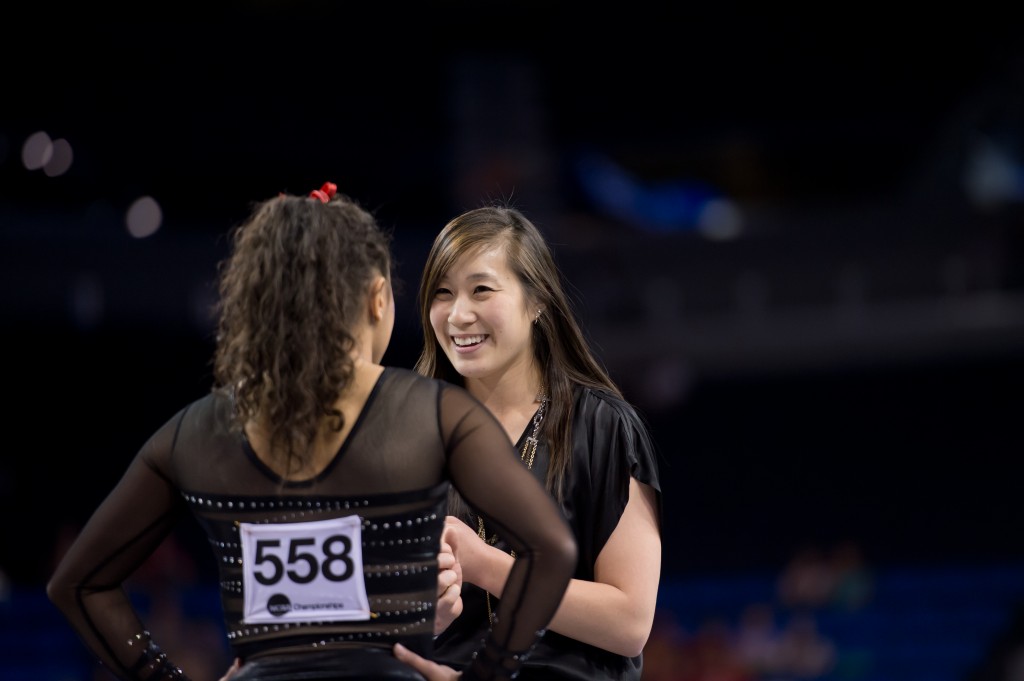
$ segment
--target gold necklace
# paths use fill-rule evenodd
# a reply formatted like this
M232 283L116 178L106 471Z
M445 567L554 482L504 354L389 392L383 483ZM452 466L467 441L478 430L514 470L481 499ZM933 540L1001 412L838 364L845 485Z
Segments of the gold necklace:
M532 419L533 427L530 435L526 438L521 453L521 459L525 464L528 470L532 470L539 441L538 439L539 429L544 417L545 407L549 400L542 385L538 398L541 404ZM496 534L492 534L491 538L487 539L483 517L478 514L478 536L488 544L493 546L497 542L498 538ZM493 626L494 622L494 615L492 610L491 595L489 591L485 591L489 623ZM515 558L515 553L512 549L509 554Z

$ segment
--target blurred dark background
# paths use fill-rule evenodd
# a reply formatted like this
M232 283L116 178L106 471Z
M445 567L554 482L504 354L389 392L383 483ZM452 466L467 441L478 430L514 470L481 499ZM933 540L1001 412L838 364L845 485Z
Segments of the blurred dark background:
M489 200L510 200L532 217L550 239L594 346L630 399L646 414L663 456L665 583L781 571L799 551L855 544L875 570L1020 565L1024 559L1022 394L1024 371L1024 44L1010 16L978 10L877 15L851 6L785 15L724 6L687 10L644 2L608 7L515 3L229 3L139 14L24 7L0 44L0 318L5 350L9 448L0 465L0 491L6 524L0 566L14 587L41 587L63 545L107 492L143 440L179 406L210 388L212 283L228 230L256 200L335 182L393 229L400 278L399 319L386 362L411 367L423 339L414 307L419 274L430 241L447 219Z

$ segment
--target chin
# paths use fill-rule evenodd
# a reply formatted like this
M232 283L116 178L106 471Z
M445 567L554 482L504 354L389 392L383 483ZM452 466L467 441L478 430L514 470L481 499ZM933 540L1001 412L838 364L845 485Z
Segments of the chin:
M452 362L452 365L456 372L465 378L478 378L486 376L489 373L486 369L476 365L472 362Z

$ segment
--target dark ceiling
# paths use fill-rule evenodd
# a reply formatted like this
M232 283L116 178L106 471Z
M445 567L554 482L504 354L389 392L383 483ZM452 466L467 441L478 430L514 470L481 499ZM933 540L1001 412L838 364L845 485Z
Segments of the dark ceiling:
M874 553L906 558L951 552L997 552L1006 538L992 517L1019 534L1024 518L1004 502L1020 472L1006 457L1024 447L1004 391L1022 376L1024 256L1021 186L1008 182L1024 157L1024 45L1014 18L976 11L873 14L857 5L788 13L740 11L728 5L689 11L646 2L607 7L526 2L348 3L267 1L165 6L148 15L100 14L90 5L58 13L48 4L22 8L0 45L0 320L18 358L12 386L24 410L13 420L41 433L63 423L56 488L85 513L161 415L207 387L208 328L201 312L224 232L255 201L282 191L304 192L332 179L396 229L396 249L411 290L429 239L449 217L486 199L511 197L548 232L597 348L630 397L653 415L667 459L668 511L697 552L674 546L666 564L673 570L780 561L796 543L858 534ZM745 232L731 242L702 237L682 209L699 192L727 200L745 215ZM58 178L22 166L20 149L39 130L71 142L75 163ZM153 196L164 211L160 234L140 242L123 233L123 212L139 196ZM410 365L421 340L408 291L390 361ZM53 471L43 460L15 457L0 477L2 490L31 489L23 482ZM978 168L1004 171L983 196L968 180L991 178ZM20 545L44 554L46 540L24 531ZM905 541L894 513L919 532L917 543ZM587 173L597 166L618 174L619 185ZM625 177L632 201L611 202ZM69 514L56 509L40 520L54 526ZM963 478L966 459L983 466Z
M18 34L4 43L3 182L8 199L85 203L103 195L116 202L143 193L157 197L187 226L221 230L223 217L237 214L246 202L283 189L299 191L327 175L396 218L436 220L464 202L454 189L465 157L514 153L525 142L559 162L586 148L607 152L647 180L689 179L708 182L737 197L780 202L885 195L904 190L967 114L966 109L1019 76L1021 50L1009 22L996 16L928 15L901 17L747 13L728 8L684 11L646 2L606 11L531 3L373 3L356 7L329 2L246 2L140 17L26 12ZM73 142L77 163L58 183L25 174L16 163L22 139L38 129ZM574 197L556 173L543 191ZM533 195L540 179L527 173L514 189ZM484 191L511 193L513 187L478 181Z

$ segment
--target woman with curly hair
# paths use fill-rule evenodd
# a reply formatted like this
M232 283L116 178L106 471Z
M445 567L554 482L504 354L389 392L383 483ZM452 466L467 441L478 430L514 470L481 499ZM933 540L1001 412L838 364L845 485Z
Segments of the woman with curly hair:
M125 593L123 583L188 514L195 518L205 533L219 569L221 603L229 645L238 659L228 675L236 681L279 681L285 679L424 679L399 657L410 651L431 657L439 550L449 488L453 485L517 551L493 628L481 639L462 679L507 678L517 672L558 606L575 564L577 546L552 500L512 455L502 425L463 388L380 363L391 338L395 318L389 237L370 214L329 183L307 195L280 195L257 204L251 216L233 231L232 252L221 268L219 321L212 392L184 406L150 436L64 556L47 586L48 593L98 660L118 678L154 681L189 678L158 646ZM440 666L430 671L430 679L457 677L455 670Z

